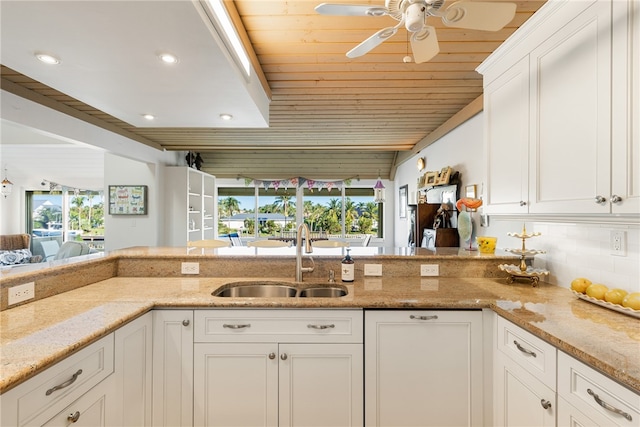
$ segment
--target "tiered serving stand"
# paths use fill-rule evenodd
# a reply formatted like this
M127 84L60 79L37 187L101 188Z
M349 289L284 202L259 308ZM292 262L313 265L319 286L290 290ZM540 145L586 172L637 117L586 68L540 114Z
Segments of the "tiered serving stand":
M550 271L526 265L526 258L545 253L543 250L526 249L526 239L542 235L540 232L527 233L525 226L523 224L523 229L521 233L509 233L506 235L521 239L522 241L521 249L504 249L508 252L514 253L520 256L520 261L519 265L507 264L503 264L499 265L500 270L504 271L510 275L507 278L507 283L511 284L518 279L525 279L530 280L533 287L537 287L540 277L548 275Z

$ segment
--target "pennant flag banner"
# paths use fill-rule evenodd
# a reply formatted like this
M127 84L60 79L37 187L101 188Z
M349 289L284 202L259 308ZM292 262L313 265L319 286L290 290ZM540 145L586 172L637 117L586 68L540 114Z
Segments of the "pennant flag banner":
M304 187L312 191L315 190L321 191L325 188L329 193L334 189L341 190L343 186L349 186L351 183L351 179L336 181L322 181L309 179L300 177L281 180L273 180L269 181L263 180L256 180L249 178L244 178L245 186L253 185L264 188L265 190L272 189L277 190L281 188L287 189L291 187L295 188L298 187Z

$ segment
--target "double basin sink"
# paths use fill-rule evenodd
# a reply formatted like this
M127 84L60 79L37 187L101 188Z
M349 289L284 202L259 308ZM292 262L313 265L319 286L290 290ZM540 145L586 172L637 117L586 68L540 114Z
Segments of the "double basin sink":
M215 290L212 295L218 297L253 298L287 298L304 297L308 298L313 297L334 298L346 296L348 292L347 288L343 286L335 284L300 284L300 286L286 282L264 281L244 281L229 283Z

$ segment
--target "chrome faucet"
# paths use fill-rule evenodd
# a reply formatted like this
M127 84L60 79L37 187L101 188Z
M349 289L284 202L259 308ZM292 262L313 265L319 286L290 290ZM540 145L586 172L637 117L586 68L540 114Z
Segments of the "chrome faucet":
M314 270L313 261L311 258L312 263L312 267L302 267L302 238L304 233L305 239L305 253L312 253L312 248L310 235L310 231L307 225L304 222L299 225L297 229L296 240L296 281L300 283L303 279L303 272L311 272Z

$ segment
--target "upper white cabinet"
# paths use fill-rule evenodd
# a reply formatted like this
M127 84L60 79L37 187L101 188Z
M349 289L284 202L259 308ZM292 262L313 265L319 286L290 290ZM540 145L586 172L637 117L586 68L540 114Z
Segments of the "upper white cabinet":
M216 237L216 227L215 200L216 194L215 177L192 168L180 166L166 166L165 171L165 215L167 223L167 235L164 243L170 246L186 246L188 241L195 241L205 239L212 239Z
M562 214L637 214L640 206L639 161L640 137L639 68L638 4L631 0L552 1L548 3L507 42L478 69L485 77L485 137L487 160L485 212L493 214L507 213Z

